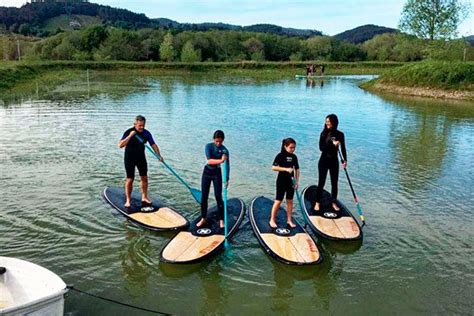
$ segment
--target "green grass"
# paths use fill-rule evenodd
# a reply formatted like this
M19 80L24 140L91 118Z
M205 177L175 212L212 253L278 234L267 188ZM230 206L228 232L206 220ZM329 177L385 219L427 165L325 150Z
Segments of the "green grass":
M85 28L85 27L98 24L102 24L102 20L99 18L90 16L82 15L71 15L73 16L65 15L62 15L49 19L44 23L43 29L48 31L54 33L58 28L64 31L71 31L74 29L68 24L73 20L78 21L81 25L81 29Z
M445 90L474 90L474 62L444 62L424 61L426 62L411 63L398 68L391 69L383 74L382 76L363 85L364 88L368 88L378 83L392 85L407 87L433 88Z
M218 62L184 63L142 62L129 62L117 61L103 62L53 61L45 62L0 62L0 90L8 90L14 88L17 84L24 83L49 74L59 80L51 80L50 85L65 78L69 71L80 71L88 69L98 71L113 71L120 70L133 71L138 74L149 75L179 75L188 76L192 74L205 74L211 76L225 76L248 77L265 80L294 78L294 74L304 74L306 62ZM380 74L403 64L401 63L361 62L356 63L342 62L326 63L326 75L361 74ZM318 64L320 62L312 62Z

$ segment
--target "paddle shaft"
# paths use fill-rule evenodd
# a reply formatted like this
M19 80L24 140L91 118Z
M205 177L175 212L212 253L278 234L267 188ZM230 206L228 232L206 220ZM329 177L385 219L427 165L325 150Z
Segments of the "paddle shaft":
M357 197L355 192L351 181L346 167L343 167L347 179L353 196L355 203L356 203L356 207L363 225L365 225L365 219ZM338 148L338 153L341 160L341 163L344 162L344 159L341 152L339 146Z
M224 234L226 242L227 242L228 231L227 218L227 176L228 172L227 168L228 164L226 159L223 164L223 171L222 175L223 179L223 194L224 214Z
M140 136L136 135L135 136L139 141L143 143L146 148L161 162L162 162L165 167L186 187L191 193L198 203L201 203L200 199L196 196L194 191L198 191L199 190L190 187L173 169L160 157L157 154L148 144L144 143L144 141Z

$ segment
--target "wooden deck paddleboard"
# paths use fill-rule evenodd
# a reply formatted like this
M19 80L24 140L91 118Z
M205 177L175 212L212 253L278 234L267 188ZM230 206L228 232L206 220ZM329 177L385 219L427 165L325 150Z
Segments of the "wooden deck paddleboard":
M103 196L107 202L111 204L116 209L131 221L151 230L161 231L166 230L175 230L182 229L189 225L188 220L181 215L175 210L165 204L157 198L152 198L152 205L144 205L141 201L141 194L134 192L132 194L132 200L130 208L125 208L125 192L123 188L113 187L106 187L103 192Z
M362 238L362 230L359 224L350 211L338 200L336 202L340 209L339 211L334 211L331 205L332 201L330 193L324 190L321 200L321 206L320 211L315 211L314 209L317 185L312 185L305 188L302 192L304 203L304 211L310 227L318 234L325 238L333 240L357 240Z
M201 219L200 215L194 220L186 231L179 232L164 248L161 253L161 261L168 263L194 263L208 258L214 255L224 247L225 238L224 237L224 229L219 228L219 222L217 219L217 206L215 206L208 211L207 223L199 228L195 226ZM228 239L232 237L238 229L242 221L245 214L245 203L240 199L235 198L227 200L227 205L228 211L227 215L228 225Z
M271 211L274 201L262 196L254 199L251 204L249 214L251 225L260 244L268 255L285 264L300 265L318 264L322 259L321 253L316 243L301 225L293 218L293 222L296 224L296 228L290 228L287 224L286 211L281 207L278 212L277 219L278 228L274 229L269 226L269 222Z

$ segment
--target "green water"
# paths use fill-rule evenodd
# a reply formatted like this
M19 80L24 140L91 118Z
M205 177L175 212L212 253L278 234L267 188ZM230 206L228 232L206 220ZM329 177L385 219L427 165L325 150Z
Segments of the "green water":
M0 96L0 196L0 255L17 257L37 263L53 271L77 288L124 302L167 313L186 315L205 314L472 314L473 310L473 202L474 170L473 166L474 104L382 97L365 92L356 86L367 77L341 77L315 81L313 88L303 80L258 81L253 79L194 76L190 78L168 76L132 78L126 73L115 73L111 76L93 76L89 85L79 78L53 89L25 90L22 97ZM216 128L226 131L225 145L230 149L232 160L230 196L240 197L248 204L256 194L274 197L276 173L271 171L271 164L280 147L282 138L290 136L296 139L302 175L302 187L315 183L317 178L318 137L328 113L336 113L346 137L350 174L367 220L362 243L331 243L318 238L325 259L319 266L289 267L276 262L265 254L259 245L246 218L231 243L230 249L208 261L194 265L167 265L159 262L160 251L174 234L147 231L128 222L103 201L100 194L105 186L122 185L124 179L123 152L117 146L123 131L131 126L134 116L142 114L169 164L193 186L199 187L201 171L205 161L204 148ZM185 216L192 219L199 209L188 191L149 155L150 192L173 205ZM144 315L148 314L72 292L67 296L65 308L68 315ZM339 198L355 212L349 187L341 172ZM299 209L294 216L303 223Z

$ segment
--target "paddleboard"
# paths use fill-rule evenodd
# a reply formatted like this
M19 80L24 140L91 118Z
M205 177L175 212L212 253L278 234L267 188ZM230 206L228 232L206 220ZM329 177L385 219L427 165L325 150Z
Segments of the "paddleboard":
M316 75L310 76L312 75L295 75L295 78L325 78L325 76Z
M126 217L133 222L148 229L157 231L182 229L189 225L188 220L181 215L174 209L166 205L160 200L157 198L152 198L152 204L150 205L143 204L141 201L141 194L132 191L132 199L130 208L125 208L124 204L126 199L124 188L114 187L106 187L103 192L103 196L107 202L113 206L117 210Z
M224 246L225 239L224 234L224 229L219 227L219 222L217 219L217 205L208 210L207 223L200 227L195 226L201 219L200 215L194 220L186 231L179 232L163 249L161 253L161 261L168 263L194 263L208 258L218 253ZM238 229L242 221L245 214L245 204L241 199L235 198L227 200L227 213L228 227L228 239L232 237Z
M277 214L277 220L278 228L274 229L269 226L269 222L271 211L274 201L262 196L254 198L251 204L249 212L249 216L252 228L260 244L268 255L285 264L298 265L308 265L320 263L323 257L316 243L301 225L293 218L293 222L296 224L296 228L290 228L287 224L286 212L281 206Z
M314 209L317 185L312 185L305 188L302 192L304 203L304 211L309 225L315 232L325 238L333 240L357 240L362 238L362 230L359 224L350 211L337 199L336 203L341 210L335 212L332 207L332 201L330 193L323 189L323 196L322 194L320 211L315 211Z

